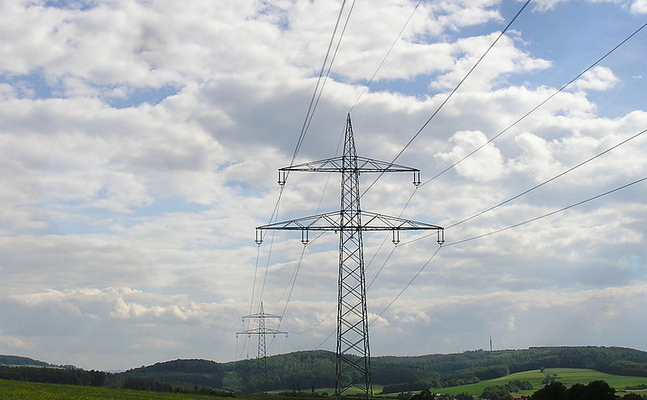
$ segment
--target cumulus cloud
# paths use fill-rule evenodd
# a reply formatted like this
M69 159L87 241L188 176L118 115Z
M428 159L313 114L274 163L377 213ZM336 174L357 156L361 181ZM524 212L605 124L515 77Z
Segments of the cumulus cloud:
M267 222L280 195L276 219L293 218L339 208L339 177L322 174L293 174L283 190L276 183L276 169L290 163L340 5L334 1L192 2L5 2L0 5L0 251L1 351L82 367L118 369L175 358L211 358L222 361L242 356L235 342L241 316L253 312L262 297L269 313L285 312L282 328L303 333L289 338L294 349L335 348L324 341L335 327L338 237L332 232L309 244L300 263L303 246L292 232L280 233L257 249L253 228ZM362 197L362 208L448 226L505 200L641 131L647 123L647 112L632 102L633 87L618 84L627 65L618 59L613 68L597 67L576 83L575 90L561 92L524 119L518 119L553 94L560 85L545 78L568 76L568 62L521 23L498 44L432 121L430 117L506 23L499 1L422 2L371 87L351 111L359 155L391 161L416 133L420 133L396 162L423 170L423 180L454 164L514 123L505 133L453 168L415 190L408 177L384 176ZM615 344L641 347L640 335L621 335L593 322L596 313L609 326L627 323L636 332L644 332L643 322L629 319L634 306L624 293L632 293L637 308L644 302L645 262L645 187L638 185L594 202L518 228L446 248L429 262L438 245L411 231L404 240L421 239L391 251L378 232L364 235L368 277L374 279L368 295L377 354L417 354L479 348L482 338L496 332L502 346L517 347L545 344ZM338 155L345 117L415 6L407 0L382 0L357 5L296 162ZM645 139L637 139L536 192L447 230L447 242L479 236L541 215L641 178L647 166ZM632 94L618 98L625 113L616 115L590 93L611 88ZM381 313L415 275L415 282L387 312ZM559 2L543 2L543 13L559 12ZM590 329L571 336L575 321ZM376 177L362 174L362 190ZM432 330L436 346L422 346ZM600 12L595 3L581 3L590 12ZM406 340L392 342L393 331Z
M474 78L465 82L463 89L488 89L501 83L507 74L529 72L535 70L548 68L552 65L550 61L534 58L516 47L513 39L503 35L490 54L478 68ZM494 33L487 36L475 37L460 40L449 49L455 62L445 69L451 71L438 76L440 77L430 85L435 88L448 90L454 88L463 78L500 34Z
M212 302L197 303L182 295L147 292L126 288L84 288L57 290L14 296L2 299L3 307L10 307L12 311L2 317L4 327L17 335L2 335L3 341L15 348L23 347L31 351L39 345L39 338L29 329L38 329L50 342L50 348L69 346L68 339L78 340L89 332L97 340L79 340L85 343L82 349L77 349L52 361L60 363L67 361L81 361L80 366L85 366L84 354L99 353L99 360L111 352L117 353L136 367L140 361L127 355L137 349L149 363L159 359L160 344L165 348L166 357L183 354L187 350L186 343L177 339L176 331L187 325L202 325L208 328L211 338L203 343L210 343L212 348L233 358L235 354L228 351L227 346L231 349L235 339L227 327L235 326L244 310L232 304ZM107 335L121 335L121 344L105 348ZM119 368L118 364L108 364L104 368Z
M631 11L634 13L639 14L643 14L647 13L647 1L643 0L635 0L631 5Z
M606 90L614 86L619 80L617 76L615 76L612 70L606 67L601 66L597 66L588 71L579 79L574 84L574 88L585 90L597 90L601 91Z
M484 182L497 180L506 174L505 162L501 153L492 143L485 145L487 139L483 133L478 131L458 131L449 140L455 144L450 153L441 153L436 156L447 163L456 163L460 161L477 148L484 145L483 149L474 156L469 158L457 165L456 169L463 176L474 180Z
M535 176L537 181L542 181L552 177L565 170L554 157L554 149L549 142L529 132L525 132L514 138L522 150L522 154L518 160L512 160L511 163L513 169L525 172Z

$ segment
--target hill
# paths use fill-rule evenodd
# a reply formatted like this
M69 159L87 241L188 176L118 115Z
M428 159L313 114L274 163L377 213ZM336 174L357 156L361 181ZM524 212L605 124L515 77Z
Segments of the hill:
M372 358L372 380L376 390L381 387L384 394L443 388L476 383L486 380L505 377L518 372L554 368L577 368L593 370L598 372L626 376L647 377L647 352L627 348L613 347L536 347L531 349L490 351L477 350L454 354L439 354L410 357L399 357L393 356ZM168 361L115 374L98 371L87 371L72 367L57 367L50 364L24 357L0 355L0 379L7 379L51 383L60 383L151 390L222 390L241 393L258 391L258 360L247 360L225 363L194 359ZM335 386L335 353L319 350L295 352L267 357L268 381L264 386L264 390L282 390L309 391L316 388L330 388Z
M56 367L56 366L45 362L26 357L7 355L0 355L0 365L7 366L21 366L44 367Z
M402 357L393 356L372 358L372 380L374 384L384 386L384 393L394 393L411 390L457 386L505 376L511 373L544 368L584 368L612 374L647 377L647 352L627 348L613 347L536 347L522 350L471 351L455 354ZM175 360L126 371L121 376L163 379L178 383L194 384L240 392L255 391L253 378L257 373L256 360L251 360L223 363L201 360ZM309 390L313 388L334 387L335 353L320 350L297 352L268 357L267 362L269 380L267 389Z
M606 382L620 394L626 393L631 387L642 387L647 384L647 378L643 377L634 377L608 374L588 369L569 369L562 368L558 369L546 369L542 371L537 370L514 373L507 376L472 384L432 390L436 393L445 393L450 394L467 393L474 396L480 395L486 387L497 386L503 386L511 382L517 381L521 381L530 383L534 389L521 392L527 395L545 386L547 375L569 387L575 384L587 384L593 381L601 380ZM646 390L630 390L633 392L644 394Z

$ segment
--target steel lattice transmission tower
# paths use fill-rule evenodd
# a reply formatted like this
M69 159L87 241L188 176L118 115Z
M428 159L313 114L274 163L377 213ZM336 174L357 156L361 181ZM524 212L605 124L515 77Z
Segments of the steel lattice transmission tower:
M399 243L399 233L403 230L437 230L439 243L444 242L444 229L438 226L370 212L362 211L360 204L360 173L412 172L414 176L414 185L420 185L420 171L417 169L358 156L356 150L350 115L348 115L345 133L344 147L342 156L295 165L279 169L279 184L284 185L290 171L315 172L334 172L341 173L341 210L257 227L256 241L260 246L263 236L263 230L300 230L303 244L308 244L308 231L330 231L339 232L339 254L338 299L336 359L336 386L335 395L338 399L350 388L359 389L363 397L370 398L372 394L367 306L362 236L362 231L393 231L393 243Z
M260 392L264 392L267 388L269 378L267 368L266 335L271 335L275 336L283 333L287 337L288 332L267 328L265 322L266 319L282 319L279 315L268 314L264 312L263 302L261 302L259 312L254 314L243 316L243 322L246 320L257 320L258 324L256 328L246 330L236 333L236 337L243 335L251 336L253 335L258 336L258 353L257 357L258 365L258 371L257 378L258 388Z

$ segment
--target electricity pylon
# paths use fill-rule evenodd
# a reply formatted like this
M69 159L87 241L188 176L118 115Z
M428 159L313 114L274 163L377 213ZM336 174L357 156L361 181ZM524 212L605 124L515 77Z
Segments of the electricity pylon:
M308 244L308 231L332 231L340 233L339 246L338 304L336 359L336 384L335 395L338 399L348 390L352 388L359 389L363 397L371 398L372 392L367 307L362 235L362 231L392 231L394 244L399 243L399 235L401 230L437 230L438 241L441 245L444 241L444 229L439 226L360 210L359 173L374 172L412 172L414 176L414 185L420 185L420 170L395 164L357 156L350 115L348 115L345 133L344 150L341 156L285 167L279 169L279 184L284 185L290 171L315 172L334 172L341 173L341 209L337 211L256 227L256 242L260 245L263 238L263 230L301 230L302 243Z
M287 332L268 328L266 328L265 319L281 319L280 315L265 314L262 301L260 305L259 313L243 316L243 321L248 320L258 320L258 327L235 333L237 337L242 334L250 336L253 335L258 336L258 351L257 360L258 372L257 376L258 388L260 392L264 392L267 388L269 378L267 368L266 339L266 335L270 334L274 336L284 333L287 338Z

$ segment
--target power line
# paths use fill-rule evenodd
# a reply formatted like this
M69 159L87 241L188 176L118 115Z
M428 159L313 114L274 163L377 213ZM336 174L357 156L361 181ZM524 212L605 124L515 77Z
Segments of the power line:
M435 176L429 180L424 182L423 185L428 183L457 165L483 147L500 136L547 102L603 60L635 35L647 25L642 26L598 60L538 105L525 114L510 126L479 148L445 170ZM444 245L446 246L458 244L473 240L498 233L524 225L586 203L644 181L647 177L631 182L631 183L552 212L512 226L482 235ZM646 131L641 132L593 157L536 186L525 191L514 197L484 211L450 226L452 227L465 222L494 209L544 185L599 157L629 141L643 134ZM440 250L440 246L402 290L376 318L381 317L415 280ZM457 87L439 108L396 157L393 162L400 156L419 134L448 100L458 87ZM381 176L380 174L375 180L364 192L362 195L366 193ZM317 347L320 348L332 336L333 332ZM413 241L402 244L410 244ZM384 264L378 273L378 275L384 266ZM393 254L394 249L388 257ZM378 276L376 275L373 280Z
M353 10L355 2L354 0L345 22L343 30L340 35L333 55L329 64L328 61L335 38L346 4L346 0L343 0L335 24L321 68L317 82L310 101L291 161L290 165L294 164L304 140L322 94L327 79L329 75L344 34L347 25ZM285 186L281 185L280 191L269 222L270 223L274 222L274 218L278 218L278 212ZM268 256L268 266L272 248L273 239L270 245ZM264 291L264 286L267 275L267 268L263 284L263 288L261 292L261 298ZM252 294L256 291L255 286L256 278L254 280L254 285L252 289ZM250 303L250 311L253 306L253 294ZM264 235L261 234L260 240L263 241ZM258 268L258 259L255 267ZM324 70L326 72L324 77ZM255 277L257 272L255 271Z
M393 165L401 155L411 144L432 120L471 74L489 52L505 33L516 19L531 1L527 0L526 2L497 38L469 71L441 104L427 121L423 125L396 156L390 164ZM360 196L361 197L368 192L379 179L383 176L384 172L381 172L376 178ZM382 313L384 313L391 305L408 287L419 274L423 270L421 269L407 285L403 290L389 305ZM380 273L390 258L396 248L394 248L387 259L371 282L371 285ZM379 69L395 44L395 41L387 53L387 54L378 68ZM412 13L399 35L401 34L411 18ZM415 193L415 189L406 205L408 205ZM319 347L333 335L330 334ZM431 260L437 251L432 257L423 267L424 268ZM414 12L418 8L419 2L414 9ZM376 76L377 69L371 80ZM357 100L352 108L357 104Z
M313 326L303 331L291 331L296 334L301 334L309 332L315 329L316 328L328 319L332 313L336 311L336 307L334 307L325 317L321 319Z
M479 235L469 238L446 244L443 246L451 246L482 238L513 229L532 222L560 213L567 210L589 202L624 189L637 184L643 181L647 180L647 176L632 182L587 199L548 213L542 215L525 221L520 223L516 224L484 234Z
M647 176L603 193L578 202L562 208L525 221L511 226L480 235L439 246L428 260L423 265L399 293L371 322L371 324L384 314L393 304L408 288L423 271L438 253L441 248L455 245L489 236L516 228L524 225L562 212L600 198L632 186L647 180Z
M297 144L291 160L290 166L294 165L296 158L304 140L317 107L337 54L343 37L354 8L355 0L352 3L334 51L329 64L328 60L330 53L345 6L347 0L344 0L341 7L328 47L315 89L311 98L307 113L303 123ZM321 83L321 89L318 88Z
M400 30L397 36L384 56L368 82L364 87L363 91L360 94L351 108L350 107L349 113L353 110L367 90L377 75L379 71L394 48L398 42L413 16L419 7L423 0L418 0L414 8ZM328 181L330 176L329 174L325 187L319 202L318 211L321 206L326 189L328 185ZM382 247L386 239L385 239L367 265L367 268L371 264L374 258ZM386 261L382 266L369 285L369 288L385 266ZM344 136L342 132L337 148L336 155ZM350 12L349 15L344 26L342 33L346 31L346 26L350 17ZM292 163L293 164L296 157L296 153L300 147L298 143L298 147L295 151L295 155L293 156ZM306 131L309 126L312 119L311 117L306 126L304 124ZM294 287L295 280L293 280L290 290L291 294ZM318 103L321 95L321 91L315 103L315 108ZM299 268L303 259L303 251L302 253L301 258L298 264ZM341 37L337 45L335 53L336 55L341 39ZM332 61L327 71L326 78L329 74ZM287 308L287 301L282 315L283 317ZM351 9L351 13L354 6L354 1ZM312 242L321 236L320 234L318 237L311 241ZM322 92L323 90L323 85L325 85L325 80L322 86ZM315 327L319 325L322 322L319 322ZM314 329L313 327L307 331ZM408 200L411 201L411 198ZM332 38L331 43L332 45ZM334 56L333 61L334 63ZM323 66L322 71L323 73ZM341 17L341 11L340 14ZM339 22L339 16L338 19ZM329 47L330 50L330 44ZM312 99L311 102L312 105Z
M450 170L480 150L484 147L498 138L545 104L550 100L569 86L587 72L596 66L646 27L647 23L645 23L593 63L553 93L522 116L509 126L483 144L461 159L426 181L422 183L412 192L412 196L416 193L417 189L429 183ZM537 188L535 187L508 200L491 208L493 209L515 199L528 192ZM489 209L450 226L446 229L448 229L491 210ZM408 244L415 241L422 240L430 235L426 235L403 244ZM402 212L409 205L407 203ZM538 187L549 182L545 182ZM642 131L639 135L643 133ZM556 179L557 177L551 179Z
M446 230L457 226L471 220L497 208L517 199L522 196L531 192L561 177L586 164L610 152L647 132L647 128L607 149L584 161L536 185L506 200L477 213L469 217L463 219L446 227ZM423 239L431 235L426 235L401 244L402 245L409 244Z
M420 134L433 119L456 92L496 44L505 34L512 24L532 0L527 0L526 2L489 47L450 93L429 118L407 143L402 149L394 158L391 163L395 163L397 160L406 150ZM383 173L378 175L368 188L364 190L361 196L365 195L383 175Z
M364 85L364 88L348 112L350 113L355 107L366 92L370 86L388 57L398 42L413 16L421 4L422 0L418 0L418 1L414 8L401 29L398 34L396 38L388 50L376 69L366 85Z
M439 251L444 245L439 245L439 246L432 255L422 266L418 271L410 280L399 293L371 322L371 324L373 323L387 311L393 304L408 288L423 271L433 259Z
M613 150L647 132L647 129L646 129L636 134L592 157L574 166L555 176L516 195L498 204L455 223L445 228L449 229L471 220L486 213L495 209L516 199L565 175Z
M546 103L569 86L587 72L596 66L616 50L638 33L647 26L647 23L641 26L630 35L588 67L573 78L548 97L518 119L509 126L499 133L461 159L426 181L419 186L423 186L447 172L459 164L508 131Z

